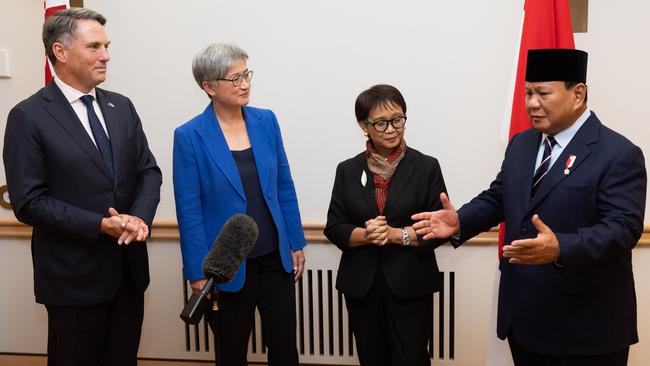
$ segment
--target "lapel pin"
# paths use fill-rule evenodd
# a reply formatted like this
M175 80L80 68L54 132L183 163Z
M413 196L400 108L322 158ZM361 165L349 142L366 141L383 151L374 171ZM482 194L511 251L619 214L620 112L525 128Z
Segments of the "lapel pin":
M564 176L565 175L569 175L570 173L570 169L573 165L576 159L576 156L574 155L569 155L569 156L565 164Z
M365 170L363 170L361 176L361 182L362 186L364 186L365 188L367 181L367 176Z
M115 107L113 103L109 102L108 104L107 102L107 106L112 107L110 108L114 108Z

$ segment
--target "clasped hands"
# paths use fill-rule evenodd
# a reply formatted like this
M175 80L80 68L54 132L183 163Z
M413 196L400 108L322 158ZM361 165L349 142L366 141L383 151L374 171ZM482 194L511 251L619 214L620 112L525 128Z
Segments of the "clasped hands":
M516 240L503 247L503 256L509 259L509 263L534 265L550 263L556 261L561 254L558 240L553 231L535 214L532 218L532 222L538 233L535 238ZM416 222L413 227L418 235L423 235L423 239L446 239L458 234L460 231L460 223L458 215L454 207L445 193L440 193L440 200L443 207L441 210L430 212L424 212L416 214L411 217Z
M136 216L118 213L118 211L111 207L108 211L110 216L102 219L100 231L102 233L116 238L119 245L125 244L127 245L134 241L143 241L149 236L149 227L143 220Z
M365 235L367 240L372 244L380 246L390 243L401 243L401 229L394 228L388 225L386 217L380 215L373 219L365 220Z

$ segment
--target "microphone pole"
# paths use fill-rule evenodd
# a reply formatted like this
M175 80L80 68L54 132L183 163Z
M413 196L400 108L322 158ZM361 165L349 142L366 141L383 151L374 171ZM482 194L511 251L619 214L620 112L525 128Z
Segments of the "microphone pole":
M212 315L211 317L213 340L214 358L215 366L219 366L218 361L219 352L218 348L217 333L216 329L217 327L217 313L219 310L219 304L218 304L220 297L220 293L216 285L212 287Z
M201 291L197 293L193 293L181 313L180 316L183 321L189 324L195 325L199 323L205 312L209 306L209 295L211 291L216 288L214 278L210 277Z
M212 329L215 360L215 366L219 366L217 361L218 349L217 334L216 330L217 324L217 312L219 309L219 305L220 293L213 277L210 277L200 292L197 293L193 293L184 308L180 316L184 322L188 324L197 325L207 311L211 311L211 314L209 324Z
M192 295L182 312L180 317L188 324L198 324L212 302L212 319L209 323L213 329L214 339L215 365L217 365L217 349L218 345L216 332L217 322L216 318L219 307L219 292L215 284L229 282L236 274L241 262L245 260L248 254L255 244L258 237L258 228L253 218L242 214L235 214L224 224L214 242L212 247L203 260L203 270L208 281L201 291Z

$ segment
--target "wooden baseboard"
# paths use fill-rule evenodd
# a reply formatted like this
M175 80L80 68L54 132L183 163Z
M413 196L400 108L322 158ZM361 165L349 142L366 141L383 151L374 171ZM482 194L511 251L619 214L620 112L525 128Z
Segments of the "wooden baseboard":
M0 366L47 366L47 357L44 355L24 354L0 353ZM138 366L200 366L213 365L214 361L197 361L175 360L149 359L138 359ZM266 363L254 362L248 362L248 365L255 366L266 366ZM335 365L317 365L320 366L337 366ZM309 366L306 364L300 364L303 366Z
M7 354L0 354L0 366L47 366L47 360L45 356L29 355Z
M47 366L47 357L44 355L18 354L0 354L0 366ZM138 366L198 366L213 365L214 361L195 361L173 360L145 359L138 359ZM265 365L267 364L253 363L249 363L249 365Z

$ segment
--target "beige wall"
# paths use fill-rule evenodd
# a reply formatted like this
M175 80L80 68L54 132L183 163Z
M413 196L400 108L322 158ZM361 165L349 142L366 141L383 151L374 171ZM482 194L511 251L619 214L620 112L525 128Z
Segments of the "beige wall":
M10 109L21 100L35 92L44 82L44 52L41 40L41 28L43 21L43 2L35 0L22 1L18 0L0 0L0 49L10 50L10 66L12 77L8 79L0 78L0 124L3 137L7 116ZM0 185L4 185L6 181L4 177L4 170L2 168ZM10 214L3 209L0 209L4 215Z
M174 2L113 0L109 1L86 0L86 5L108 16L107 31L112 40L108 80L104 86L132 97L139 112L164 175L163 196L158 215L161 220L175 218L171 173L171 149L173 128L202 111L207 101L191 77L190 62L196 51L211 41L231 41L239 44L250 53L249 67L255 70L251 105L273 108L280 120L304 218L308 221L324 221L336 163L362 150L362 134L354 122L353 103L358 92L377 82L393 83L403 91L407 100L409 121L405 138L411 146L439 158L451 196L456 203L463 203L485 188L497 173L504 147L499 139L521 18L522 0L431 2L414 0L395 2L380 0L309 2L294 0L278 2L197 0L190 2ZM650 13L650 3L643 0L628 0L623 6L615 2L590 1L589 33L575 34L576 46L590 52L589 76L590 106L606 124L630 138L646 152L650 151L650 131L640 118L645 101L645 85L650 84L650 48L643 46L650 27L644 16ZM0 48L11 49L15 77L0 80L0 126L4 125L9 108L41 86L43 65L39 31L42 18L41 1L3 0L3 11L0 16Z
M208 100L194 84L190 70L191 59L197 50L212 41L232 41L247 49L251 57L249 65L255 72L252 105L273 108L280 121L305 221L324 221L336 163L362 150L362 135L354 123L353 104L357 93L374 83L392 83L402 90L408 103L409 121L406 138L411 146L439 158L451 196L457 204L465 202L487 186L498 170L504 148L499 138L518 35L523 0L434 2L417 0L394 1L378 0L307 2L300 0L277 1L230 1L197 0L178 2L110 0L86 0L84 4L108 16L107 31L112 40L109 79L103 86L130 96L136 105L165 178L158 219L174 219L171 171L171 149L173 128L201 111ZM650 85L650 49L645 38L650 32L650 2L639 0L620 2L596 0L590 2L589 33L575 35L576 46L589 52L589 105L609 127L621 132L650 154L650 131L645 120L646 85ZM7 113L12 106L39 88L43 82L43 52L39 34L44 10L42 0L0 0L0 49L10 49L13 78L0 80L0 130L4 130ZM12 314L20 314L33 328L0 326L0 352L44 351L45 335L38 333L46 321L41 307L33 303L29 249L26 240L0 240L0 313L5 317L0 324L13 320ZM176 243L165 242L159 248L152 244L152 273L167 276L181 271ZM650 255L640 250L634 253L640 309L648 308L650 292L647 270ZM154 277L147 304L153 314L169 311L169 316L177 316L171 309L155 305L167 297L166 278ZM477 287L491 286L492 268L490 263L485 269L474 268ZM633 365L648 364L643 343L633 348ZM650 337L650 319L642 314L639 321L642 343ZM470 300L468 306L490 302L484 295ZM0 217L10 217L11 213L0 208ZM153 325L153 319L144 326L147 332ZM483 347L478 334L477 352ZM4 180L4 170L0 170L0 185ZM475 258L473 251L465 251L469 258ZM29 338L29 343L14 343Z

